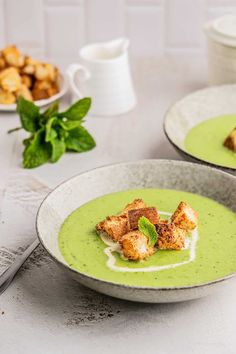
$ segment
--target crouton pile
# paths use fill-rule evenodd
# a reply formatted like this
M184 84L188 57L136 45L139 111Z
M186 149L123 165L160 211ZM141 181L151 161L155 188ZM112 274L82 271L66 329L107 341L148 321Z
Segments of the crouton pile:
M229 149L233 151L234 152L236 152L236 127L235 127L226 138L224 142L224 146Z
M145 259L154 254L157 249L168 250L180 250L184 248L186 236L197 227L198 215L189 205L182 201L180 203L170 220L161 220L157 210L155 207L148 207L142 199L135 199L132 203L128 204L123 210L121 214L113 216L109 216L95 226L98 233L105 233L114 241L119 243L124 257L130 260L138 261ZM156 245L154 247L149 245L149 240L143 233L138 230L138 221L144 215L156 228L158 236Z
M59 92L59 83L58 85L59 71L54 65L35 60L29 56L25 56L18 50L16 46L12 45L5 48L0 51L0 104L12 104L16 102L18 97L21 96L28 100L35 101L48 98Z

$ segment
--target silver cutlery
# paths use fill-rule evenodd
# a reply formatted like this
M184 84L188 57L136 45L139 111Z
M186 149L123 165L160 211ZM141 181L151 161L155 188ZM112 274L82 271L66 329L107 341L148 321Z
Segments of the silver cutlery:
M15 260L10 267L6 269L0 276L0 294L2 294L8 287L11 283L17 273L28 258L32 253L38 246L39 244L39 240L35 239L27 248L21 255L17 256Z

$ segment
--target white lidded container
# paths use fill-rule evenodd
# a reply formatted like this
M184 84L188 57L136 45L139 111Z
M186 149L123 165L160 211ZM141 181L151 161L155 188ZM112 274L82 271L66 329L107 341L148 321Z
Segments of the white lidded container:
M236 83L236 15L228 15L216 19L212 21L207 23L204 27L204 31L208 39L208 59L209 81L209 85L217 85L231 83Z

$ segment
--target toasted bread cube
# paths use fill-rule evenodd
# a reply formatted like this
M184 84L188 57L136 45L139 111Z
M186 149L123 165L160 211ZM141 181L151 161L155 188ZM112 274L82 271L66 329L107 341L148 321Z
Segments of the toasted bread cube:
M144 259L151 255L155 252L154 248L148 245L148 238L143 234L139 231L131 231L123 236L120 240L120 242L121 248L125 257L131 260L135 260L135 261Z
M117 216L109 216L104 220L96 225L96 228L98 232L104 232L108 234L114 241L119 241L122 236L127 233L127 219L126 215L121 215Z
M33 75L35 71L35 67L33 65L27 64L29 65L25 65L22 70L22 73L29 75Z
M35 73L36 65L40 64L39 63L38 61L29 56L28 55L25 59L24 67L23 67L21 71L25 74L32 75Z
M22 84L26 85L29 89L32 87L33 81L32 76L25 74L23 74L22 76L21 74Z
M59 86L58 88L57 84L54 83L47 91L49 97L53 96L59 92Z
M169 223L169 220L165 219L163 220L159 220L158 225L167 224Z
M6 68L6 64L7 65L2 52L0 52L0 70L2 70Z
M43 80L41 81L36 81L33 87L32 93L34 100L39 100L48 98L56 94L59 90L56 84L47 80Z
M47 80L48 78L48 71L45 64L41 63L40 63L36 65L35 70L35 76L37 80Z
M4 91L3 89L0 89L0 104L12 104L16 102L16 98L14 94L8 91Z
M21 96L26 99L30 101L34 100L33 99L31 92L27 86L23 84L22 84L20 88L16 91L16 97L19 98Z
M3 70L6 66L6 64L4 58L0 57L0 70Z
M224 146L233 151L236 152L236 126L230 133L227 138L226 138L224 142Z
M5 60L9 66L21 67L23 66L25 61L25 57L20 53L16 46L12 45L12 46L7 47L2 50L3 55L5 59Z
M11 67L11 68L4 69L4 70L0 72L0 85L3 89L4 90L11 92L14 92L18 90L21 86L21 78L16 68Z
M128 213L128 229L131 230L129 231L138 229L138 222L141 217L144 216L154 225L159 223L159 216L156 208L154 207L146 207L148 208L144 208L129 210Z
M57 80L58 76L58 69L54 66L52 64L44 63L37 63L35 67L35 76L37 80L48 80L54 82Z
M124 209L124 212L128 212L130 210L138 209L142 208L146 208L147 206L147 204L141 199L136 199L131 203L127 204Z
M182 229L178 227L173 223L166 224L162 223L157 226L158 238L157 245L159 249L166 249L179 250L183 248L184 248L185 244L186 230Z
M47 77L50 81L55 82L57 81L59 74L59 70L53 65L48 63L46 64L45 64L47 71L47 75L48 75Z
M198 213L193 209L186 203L182 201L178 206L176 210L172 216L171 221L177 226L187 231L188 232L196 228L197 227L198 217Z
M36 81L33 87L32 93L34 100L39 100L48 98L49 96L48 90L50 89L52 85L49 81L45 80L41 81Z

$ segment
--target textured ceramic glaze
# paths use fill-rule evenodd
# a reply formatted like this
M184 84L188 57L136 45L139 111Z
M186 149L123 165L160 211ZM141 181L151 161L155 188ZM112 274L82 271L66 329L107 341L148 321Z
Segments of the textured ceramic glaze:
M173 105L169 110L166 115L164 123L164 128L167 138L184 158L190 161L200 162L221 168L223 170L236 175L236 169L232 168L224 168L202 160L198 159L187 152L184 144L187 133L196 125L208 119L223 115L236 113L236 85L223 85L221 86L217 86L197 91L187 96Z
M72 277L83 284L93 289L112 296L135 301L150 302L168 302L188 300L206 295L229 277L199 286L171 288L142 287L121 285L99 280L85 275L69 267L61 254L58 245L58 235L61 225L69 214L78 207L93 199L108 193L131 189L146 188L164 188L181 190L199 194L213 199L228 207L236 212L236 196L234 192L236 189L236 178L230 175L208 167L185 162L166 160L144 160L135 162L125 163L103 167L76 176L57 187L44 201L41 206L38 213L36 224L38 235L42 244L56 262Z

